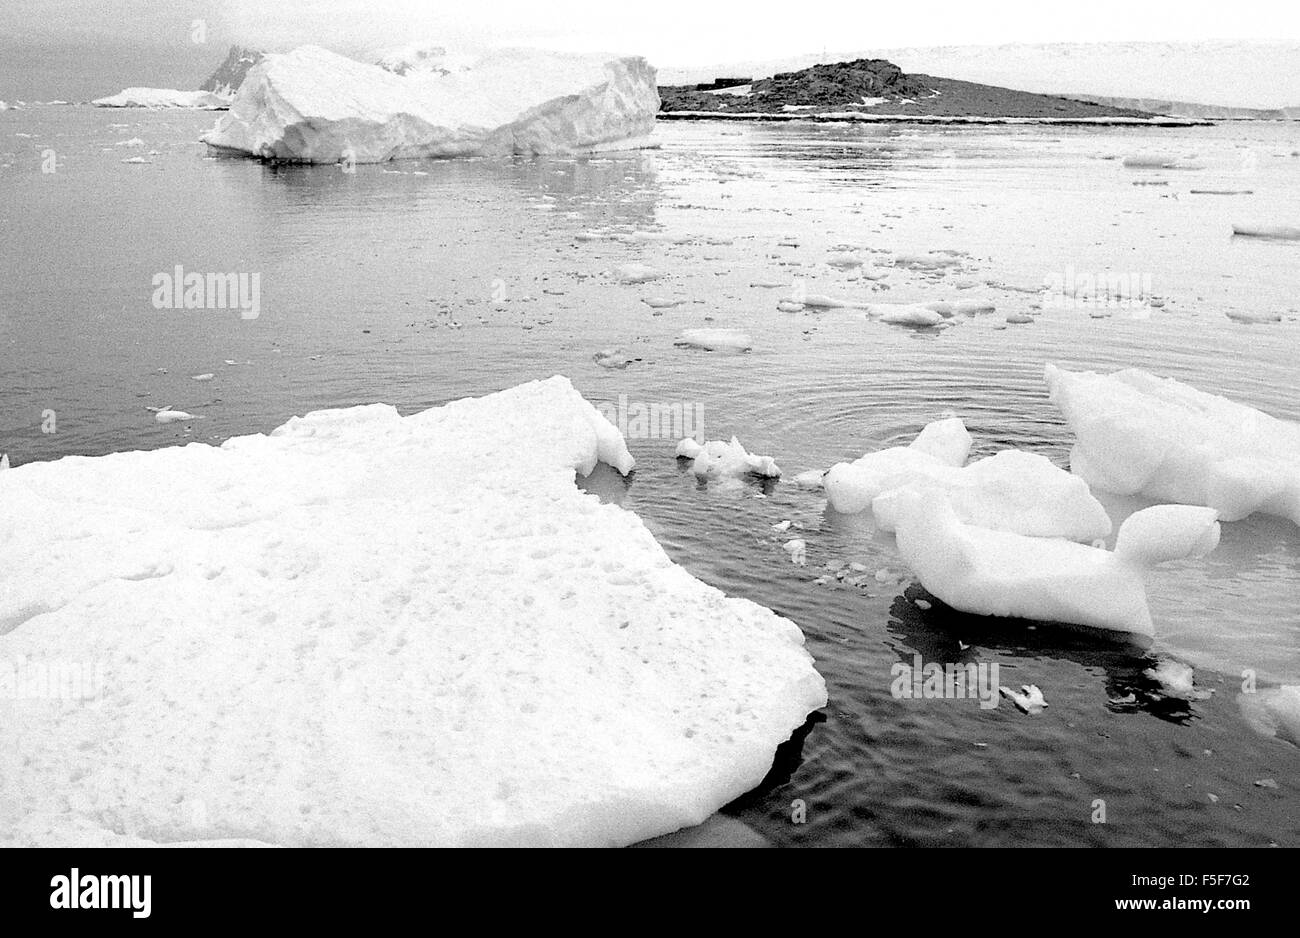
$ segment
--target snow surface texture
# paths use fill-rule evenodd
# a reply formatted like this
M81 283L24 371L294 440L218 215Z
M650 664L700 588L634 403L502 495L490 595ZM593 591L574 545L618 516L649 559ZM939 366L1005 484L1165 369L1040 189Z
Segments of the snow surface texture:
M7 699L0 727L0 844L80 844L237 841L284 845L625 844L695 824L763 779L779 746L827 696L796 625L747 600L727 597L672 563L637 516L579 491L572 480L602 461L625 473L634 465L620 434L560 376L405 417L381 403L296 417L268 436L19 466L0 473L0 661L103 663L103 685L93 700Z
M1236 521L1256 512L1281 516L1300 524L1300 424L1280 420L1255 409L1134 368L1105 376L1091 372L1073 372L1048 364L1045 375L1052 399L1077 437L1071 455L1071 469L1093 487L1114 493L1215 508L1223 521Z
M125 108L129 107L156 108L223 109L230 106L230 98L206 91L182 91L171 89L143 88L136 87L126 89L115 95L94 100L91 104L101 107Z
M1153 628L1145 592L1144 575L1152 564L1163 560L1204 555L1218 545L1219 526L1213 509L1179 505L1160 505L1135 513L1121 525L1114 552L1056 538L1030 537L963 524L943 494L907 492L898 511L897 543L901 555L928 591L957 610L974 614L1059 622L1151 636Z
M375 163L393 159L581 152L642 146L652 130L659 103L654 70L642 57L605 58L526 50L505 50L488 53L467 70L446 73L416 69L402 76L379 66L355 61L311 45L286 54L272 55L250 70L229 112L202 139L211 146L266 159L316 163Z

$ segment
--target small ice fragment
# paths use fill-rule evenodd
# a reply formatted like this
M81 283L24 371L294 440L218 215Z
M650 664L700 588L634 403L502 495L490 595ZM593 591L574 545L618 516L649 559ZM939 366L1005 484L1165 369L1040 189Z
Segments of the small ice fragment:
M192 380L203 382L213 380L215 376L213 373L205 373L192 376Z
M621 283L629 284L642 283L662 278L665 274L656 268L639 262L633 262L618 266L614 270L614 277Z
M781 522L771 525L771 528L778 533L782 533L788 530L792 524L791 520L788 519Z
M807 546L805 540L801 539L793 539L784 543L783 548L790 556L791 561L796 565L800 566L804 566L807 560L806 551Z
M1143 672L1145 676L1159 683L1164 696L1186 700L1191 700L1206 697L1208 693L1197 691L1194 686L1194 671L1190 666L1170 659L1165 659L1154 668L1147 669Z
M1036 714L1045 708L1049 706L1037 685L1022 685L1020 694L1005 686L999 687L1000 694L1011 700L1019 709L1028 714Z

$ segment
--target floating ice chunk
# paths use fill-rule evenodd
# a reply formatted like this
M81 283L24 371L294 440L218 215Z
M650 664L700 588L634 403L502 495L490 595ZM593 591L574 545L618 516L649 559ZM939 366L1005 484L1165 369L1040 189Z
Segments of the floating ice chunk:
M1122 525L1116 539L1114 551L1120 558L1148 566L1188 557L1201 557L1213 551L1218 545L1220 534L1217 512L1213 509L1184 505L1156 505L1130 515Z
M155 410L155 420L159 423L165 424L170 423L188 421L200 418L197 416L181 410L175 410L169 406Z
M692 470L699 479L735 479L753 475L769 478L780 478L781 471L772 457L755 455L747 452L734 435L729 442L711 441L701 444L690 438L683 439L677 446L677 457L693 459Z
M613 272L615 279L622 283L631 284L647 282L665 277L664 272L649 265L637 262L633 262L617 266Z
M825 261L827 265L841 269L853 269L862 267L864 263L862 258L855 254L850 252L837 252L829 254Z
M142 841L212 842L232 835L273 845L627 844L700 822L765 778L776 750L827 697L796 625L747 600L726 597L673 563L636 515L577 490L572 479L604 462L625 473L634 465L619 432L560 377L403 417L384 404L312 413L266 436L25 465L4 472L0 529L0 664L102 662L105 676L86 705L49 700L5 701L0 753L24 759L23 771L0 771L0 844L94 843L127 831Z
M120 141L115 145L118 146L133 148L138 148L146 145L143 139L137 137L126 140Z
M1300 424L1280 420L1255 409L1137 369L1124 370L1110 375L1068 371L1049 364L1045 371L1050 394L1077 438L1071 453L1071 470L1096 488L1115 493L1214 508L1225 522L1239 520L1257 511L1288 518L1300 525Z
M1264 736L1282 738L1300 747L1300 685L1284 685L1279 687L1239 694L1237 699L1244 718L1252 729Z
M802 539L793 539L784 543L783 548L790 556L791 562L798 566L802 566L806 565L807 559L807 548L806 541Z
M230 99L208 91L183 91L168 89L133 87L124 90L115 95L93 100L92 105L99 107L126 108L136 107L145 108L186 108L211 110L224 109L230 106Z
M777 304L778 311L791 313L803 311L806 307L801 303L791 300L780 300Z
M753 342L748 333L738 329L714 328L697 328L684 330L679 335L673 344L711 351L730 351L741 352L752 348Z
M1246 224L1233 224L1233 234L1237 236L1286 240L1300 240L1300 227L1280 225L1256 224Z
M1164 515L1159 525L1147 525L1139 511L1124 523L1139 532L1127 538L1122 525L1119 537L1130 545L1125 552L1113 552L1056 538L1030 537L963 524L946 497L938 493L922 493L906 492L898 514L897 542L900 553L927 590L954 608L972 614L1052 621L1146 635L1153 631L1143 582L1150 558L1173 554L1146 539L1157 534L1172 537L1189 549L1188 557L1217 542L1217 524L1211 511L1185 506L1157 506Z
M1122 166L1127 168L1150 169L1157 169L1176 168L1180 161L1179 157L1165 154L1139 154L1125 157L1122 161Z
M925 304L928 308L947 316L958 315L975 316L973 315L992 313L996 311L995 305L989 301L973 300L958 300L956 301L943 301Z
M660 105L653 68L642 58L610 58L514 49L489 52L469 69L449 74L421 71L401 75L307 45L286 54L270 55L249 71L228 113L202 139L211 146L260 158L315 163L375 163L393 159L578 152L645 145Z
M661 309L672 308L682 304L684 300L656 296L642 299L645 304L653 309Z
M1004 697L1011 700L1017 708L1030 715L1036 714L1049 706L1040 689L1037 685L1022 685L1021 692L1017 692L1006 686L999 686L999 693Z
M139 156L132 157L123 159L119 162L126 164L151 164L153 161L145 157Z
M928 254L904 253L895 255L893 259L894 266L901 268L921 271L938 270L959 266L961 261L956 257L946 254Z
M1190 666L1172 659L1164 659L1155 668L1147 669L1143 672L1145 676L1157 682L1161 687L1163 696L1185 700L1201 699L1210 696L1208 692L1198 691L1194 685L1194 671Z
M818 489L822 488L824 474L824 470L808 470L795 476L793 480L796 485L801 488Z
M869 304L866 308L869 315L879 317L883 323L921 327L932 327L944 321L947 316L923 304Z
M879 529L895 532L905 493L943 491L962 523L1037 537L1058 537L1090 543L1109 534L1113 526L1105 509L1082 479L1061 469L1045 457L1017 450L1006 450L962 468L941 466L927 472L922 481L883 492L870 502Z
M0 454L0 470L5 470L10 468L10 462L7 453Z
M204 382L213 380L216 376L212 373L205 373L192 376L192 380Z
M1005 321L1009 324L1028 324L1034 322L1034 317L1024 313L1011 313L1006 316Z
M641 360L620 348L600 350L593 355L594 362L603 368L620 370L626 368L629 364Z
M1251 324L1264 323L1274 323L1283 321L1281 313L1273 311L1255 310L1228 310L1225 314L1228 318L1238 322Z
M806 295L791 297L782 302L798 303L805 307L819 309L852 308L864 309L868 304L837 298L822 294L806 294Z
M825 473L822 482L832 508L842 513L855 513L865 510L877 495L914 481L937 475L942 467L961 467L967 458L972 442L963 422L958 418L949 418L928 424L908 447L894 447L867 454L851 463L838 463Z

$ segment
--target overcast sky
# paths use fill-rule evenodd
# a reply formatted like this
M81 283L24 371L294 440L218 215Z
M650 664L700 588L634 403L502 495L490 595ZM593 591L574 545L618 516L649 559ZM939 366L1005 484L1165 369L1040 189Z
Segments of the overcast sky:
M638 52L663 65L722 62L838 49L1060 41L1241 39L1300 40L1300 4L1283 0L1101 0L1063 5L1044 0L928 0L924 3L878 4L855 0L822 0L804 5L667 0L638 4L583 0L483 0L477 3L431 0L5 0L0 5L0 34L30 38L106 35L129 40L187 41L192 20L204 18L213 42L234 40L269 49L311 42L332 46L373 48L431 39L454 45L536 45L556 48Z

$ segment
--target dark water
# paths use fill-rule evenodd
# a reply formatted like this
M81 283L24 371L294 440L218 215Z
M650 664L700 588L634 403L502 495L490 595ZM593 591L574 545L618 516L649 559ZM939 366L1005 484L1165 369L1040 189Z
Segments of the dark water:
M738 436L750 451L773 455L789 476L909 438L929 419L962 415L982 454L1017 445L1065 462L1071 437L1043 390L1042 364L1149 368L1290 419L1300 419L1300 244L1231 238L1232 221L1300 224L1300 131L1292 125L1247 125L1187 130L663 125L660 151L600 158L392 164L386 167L275 167L206 158L195 140L213 116L45 108L0 114L0 447L16 463L265 432L297 412L383 400L406 412L564 372L591 401L698 406L708 439ZM1148 649L1093 635L957 616L924 599L870 520L829 514L820 495L789 484L701 486L675 462L672 434L628 440L639 467L629 481L603 471L583 485L639 513L676 561L713 585L771 607L801 624L830 690L830 704L782 755L768 784L727 811L771 842L809 844L1296 844L1300 839L1300 749L1251 730L1237 703L1243 669L1257 672L1261 687L1300 683L1300 529L1266 518L1225 526L1222 548L1205 561L1161 568L1150 589L1158 639ZM1036 717L970 700L895 700L890 666L922 659L999 664L1002 684L1039 684L1051 706ZM863 300L989 299L999 308L939 333L884 326L847 311L780 313L766 279ZM1027 325L1006 325L1007 313L1036 311L1034 289L1052 274L1108 270L1135 275L1166 302L1095 318L1080 309L1048 309ZM262 306L255 320L231 310L155 310L152 278L181 264L188 271L259 274ZM895 252L953 250L960 265L940 274L894 269L877 285L822 263L838 244L857 245L884 266ZM1162 698L1142 672L1166 656L1191 664L1210 697L1184 705ZM672 345L684 327L744 327L755 342L746 355L709 354ZM1149 173L1122 169L1116 156L1169 151L1203 168ZM599 228L683 236L689 243L580 241L574 235ZM615 284L608 271L633 260L661 267L669 276L644 286ZM863 564L863 585L815 584L836 561ZM157 425L147 408L168 404L203 416L192 423ZM794 567L780 545L792 535L808 540L808 566ZM637 361L617 371L596 364L593 353L615 347ZM1281 323L1243 326L1226 312L1281 312ZM651 310L645 297L679 298L677 307ZM807 823L790 823L793 800L806 803ZM1191 189L1250 190L1250 195L1194 195ZM1097 798L1106 801L1106 823L1092 823Z

